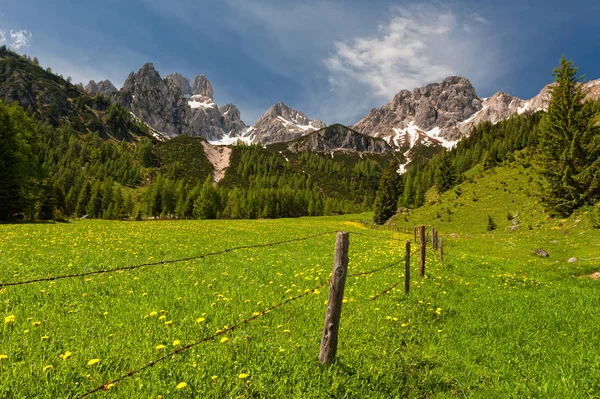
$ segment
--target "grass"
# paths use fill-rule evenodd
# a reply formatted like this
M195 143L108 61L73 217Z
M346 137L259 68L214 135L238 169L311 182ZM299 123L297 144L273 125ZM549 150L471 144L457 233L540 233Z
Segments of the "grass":
M479 221L469 234L445 235L445 261L442 267L430 251L426 279L418 279L414 261L411 294L405 297L402 285L373 301L369 298L403 279L402 266L370 275L348 278L336 364L325 369L316 364L328 290L324 288L159 364L94 395L98 397L295 397L299 398L402 397L419 398L594 397L600 395L600 353L596 344L600 338L599 282L585 276L599 269L600 232L570 220L557 230L548 223L532 229L478 233ZM294 295L298 295L326 280L332 270L334 235L272 247L242 250L200 260L73 279L0 289L0 356L0 398L63 398L75 396L141 366L175 348L201 339ZM0 225L0 281L6 282L190 256L239 245L275 241L339 229L389 236L388 240L351 234L349 273L371 270L400 259L404 251L397 239L411 238L400 233L370 232L354 221L364 215L284 220L120 222L86 221L67 224ZM548 250L550 258L533 257L527 250L540 246ZM459 221L444 221L439 228L450 233ZM573 255L579 261L566 263ZM100 361L88 366L92 358ZM14 315L14 322L4 320Z

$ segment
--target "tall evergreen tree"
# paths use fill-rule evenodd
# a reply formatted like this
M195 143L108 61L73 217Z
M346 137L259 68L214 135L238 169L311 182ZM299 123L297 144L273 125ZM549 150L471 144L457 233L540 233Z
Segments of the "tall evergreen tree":
M558 67L553 72L556 83L551 89L552 97L549 103L547 114L543 118L540 130L540 151L538 159L541 174L544 179L542 201L550 211L562 216L566 216L579 206L591 202L598 197L599 189L600 163L599 165L600 146L598 128L594 126L592 105L583 103L584 95L580 84L581 78L577 76L577 68L563 56Z
M374 222L377 224L384 224L388 219L394 215L397 209L398 198L403 189L401 185L402 180L397 171L399 166L397 162L391 162L382 175L380 181L374 205Z
M455 185L456 179L456 169L446 149L444 149L438 158L438 163L437 168L435 174L435 184L439 193L444 193Z

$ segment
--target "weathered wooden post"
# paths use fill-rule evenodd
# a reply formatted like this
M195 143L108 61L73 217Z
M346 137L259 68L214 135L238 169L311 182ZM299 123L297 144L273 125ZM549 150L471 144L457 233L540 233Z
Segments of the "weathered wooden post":
M441 235L439 238L439 248L440 264L443 264L443 238Z
M328 302L319 356L319 363L323 365L332 363L335 358L337 349L339 326L341 314L345 283L348 265L349 233L345 232L338 232L336 237L334 261L332 276L330 282Z
M422 278L425 274L425 270L426 248L426 238L425 225L421 225L419 228L420 232L420 263L419 274Z
M417 227L414 227L414 240L416 246L417 243Z
M408 240L407 239L405 249L406 247L405 256L405 272L404 287L404 291L406 295L408 295L410 290L410 240Z
M435 228L432 227L431 230L431 235L432 245L431 245L434 250L436 246L435 239L436 239L435 232L436 234Z

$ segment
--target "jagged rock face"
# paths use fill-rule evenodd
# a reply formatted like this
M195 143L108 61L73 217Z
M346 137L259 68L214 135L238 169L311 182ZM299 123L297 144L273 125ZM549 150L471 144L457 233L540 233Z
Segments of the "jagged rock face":
M179 89L184 96L192 96L192 90L189 79L185 77L178 73L174 73L169 75L164 79L166 83L173 92Z
M460 77L452 76L439 83L430 84L424 87L415 89L412 93L407 90L400 91L391 102L378 109L374 109L353 127L360 132L378 137L389 137L394 136L394 129L406 129L412 122L425 132L438 127L442 129L453 127L458 122L466 119L482 108L482 100L477 97L475 90L468 80Z
M213 99L213 89L211 84L207 78L203 75L198 75L194 80L192 87L192 95L199 95Z
M222 111L213 100L213 93L211 84L205 76L199 75L191 87L188 79L177 73L172 74L162 79L152 64L146 64L136 73L131 73L127 79L120 93L120 102L131 110L134 115L148 124L154 129L169 136L173 136L182 134L203 137L209 140L220 140L225 135L236 136L247 128L241 120L239 110L233 105L225 106Z
M122 90L126 95L129 108L135 115L155 129L170 136L190 133L190 123L191 111L180 90L173 90L160 76L152 64L148 62L136 73L131 73L125 82Z
M233 132L237 135L247 128L243 121L242 123L240 110L233 104L230 103L218 108L222 118L221 124L224 130L229 132Z
M85 91L92 95L98 94L99 93L105 95L110 96L118 91L114 85L108 80L101 81L97 83L93 80L89 80L91 81L85 86Z
M376 153L380 154L392 152L393 150L383 139L379 139L361 134L343 125L333 125L310 133L292 142L288 145L287 149L292 152L320 152L331 153L337 151L368 153Z
M285 104L281 102L270 107L255 124L252 128L252 137L253 141L264 145L272 143L289 141L297 138L326 126L323 122L316 120L311 120L303 113L293 109Z

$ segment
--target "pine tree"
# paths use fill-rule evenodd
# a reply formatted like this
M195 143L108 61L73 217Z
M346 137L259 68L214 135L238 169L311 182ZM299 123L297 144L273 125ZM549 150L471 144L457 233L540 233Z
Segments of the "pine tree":
M488 231L492 231L496 229L497 228L496 224L492 218L492 217L488 215L488 220L487 229Z
M438 158L438 163L437 168L435 174L435 184L439 193L444 193L455 185L456 179L456 169L446 149L444 149Z
M540 151L538 159L541 174L544 179L542 201L548 210L562 216L568 216L576 208L587 203L591 203L599 195L600 161L600 148L598 128L594 126L593 110L590 104L583 104L584 95L580 84L581 78L576 76L577 68L563 56L558 67L553 72L556 83L551 89L552 94L547 113L543 118L540 130Z
M401 184L402 178L397 174L398 166L397 162L392 162L385 170L381 177L374 205L374 222L377 224L383 224L394 215L397 209L397 204L399 195L402 190Z
M197 198L194 204L193 212L196 219L215 219L217 216L218 206L219 200L218 195L213 185L211 176L209 175L204 182Z

